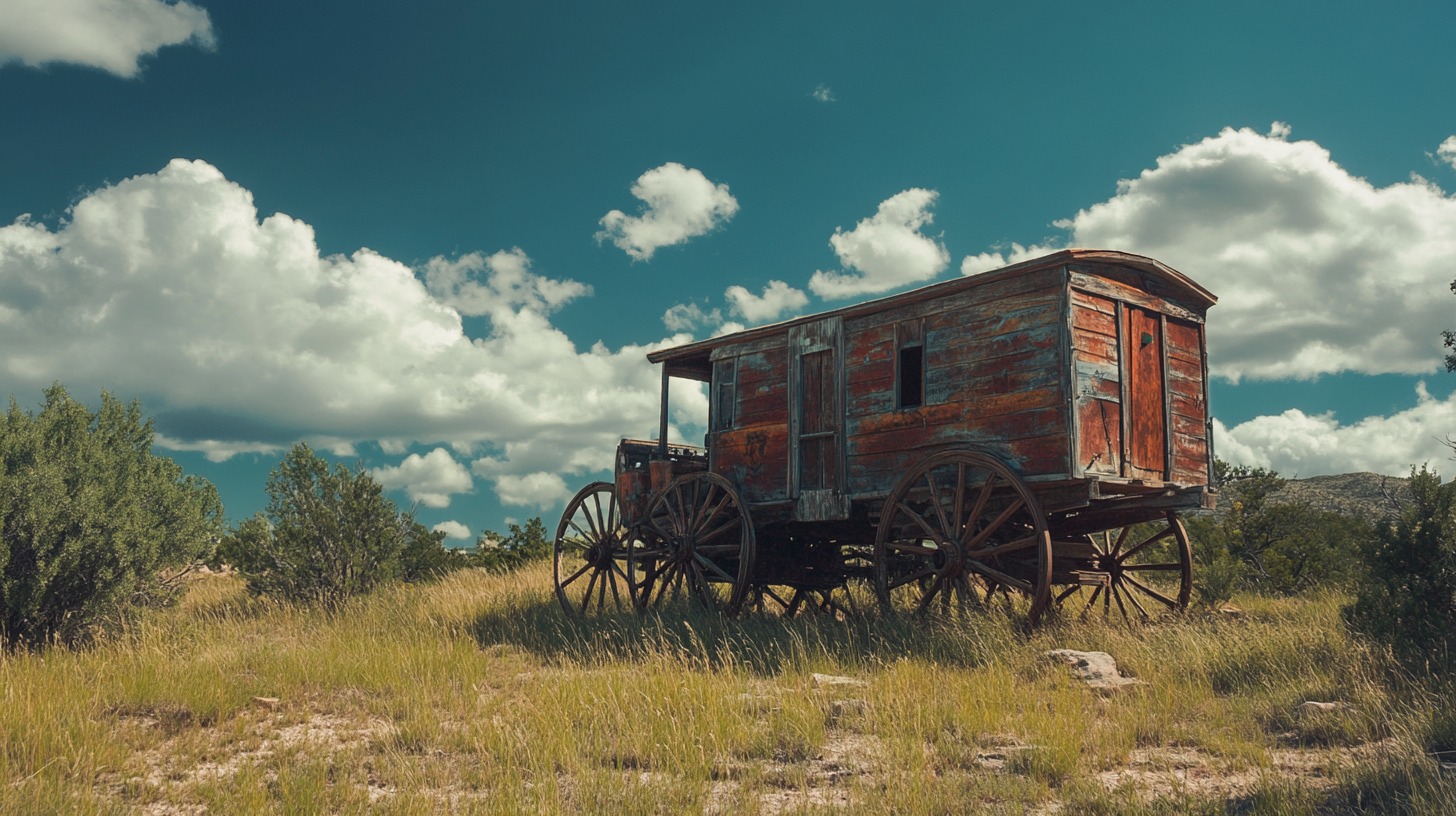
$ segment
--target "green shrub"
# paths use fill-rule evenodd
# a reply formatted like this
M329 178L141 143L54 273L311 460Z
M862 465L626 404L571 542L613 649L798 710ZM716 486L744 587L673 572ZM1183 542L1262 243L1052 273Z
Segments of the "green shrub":
M153 428L135 402L125 405L103 392L100 410L93 413L57 384L48 389L39 415L21 410L13 398L0 426L0 582L0 639L6 648L33 647L54 641L75 644L128 607L169 602L176 597L177 580L187 567L210 555L221 532L221 504L211 483L185 475L173 460L152 455Z
M470 557L461 550L447 549L444 545L445 533L433 531L416 522L412 526L400 553L400 579L413 582L430 580L471 565Z
M400 513L396 505L383 495L382 487L362 470L353 471L341 464L332 468L306 445L296 444L269 476L266 488L269 500L266 510L242 522L225 541L221 556L239 570L253 593L294 601L334 604L401 576L401 555L417 526L409 513ZM426 530L423 535L439 544Z
M1359 519L1311 507L1306 503L1282 500L1276 495L1286 482L1273 470L1232 465L1217 461L1214 482L1219 490L1217 516L1188 519L1187 526L1192 542L1201 599L1208 604L1226 600L1237 587L1287 595L1321 586L1347 586L1358 573L1357 546L1370 535L1369 526Z
M1456 484L1441 485L1439 474L1424 467L1413 472L1409 485L1411 497L1394 523L1382 524L1360 552L1369 574L1357 587L1357 599L1344 612L1347 621L1354 629L1389 645L1397 657L1413 669L1449 672L1456 667L1456 514Z
M504 572L516 569L534 561L553 557L553 541L547 536L543 521L539 516L529 520L524 527L517 524L509 524L510 535L505 536L487 529L477 541L475 558L478 565L493 572Z

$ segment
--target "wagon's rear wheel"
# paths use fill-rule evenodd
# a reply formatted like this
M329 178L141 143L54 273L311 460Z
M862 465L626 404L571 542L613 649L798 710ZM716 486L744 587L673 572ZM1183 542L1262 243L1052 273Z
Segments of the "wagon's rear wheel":
M980 606L996 596L1021 595L1029 600L1026 617L1035 624L1050 600L1051 552L1046 517L1033 493L1016 473L993 457L973 451L948 451L928 457L902 477L883 506L875 547L875 589L881 605L888 610L957 611Z
M553 547L555 591L559 602L569 613L584 614L613 610L621 611L633 608L633 593L626 569L628 552L634 541L629 529L624 526L613 485L597 481L580 490L568 504L559 523Z
M1058 590L1054 601L1062 614L1116 616L1129 620L1147 620L1162 614L1186 610L1192 587L1190 542L1178 515L1170 512L1163 520L1092 533L1085 537L1091 551L1070 562L1078 568L1070 578L1078 581Z
M708 472L696 472L675 478L651 501L646 519L651 540L633 549L627 565L629 584L640 589L638 605L644 608L656 608L688 595L704 605L734 615L741 609L747 596L755 551L755 537L748 511L736 489L724 477Z

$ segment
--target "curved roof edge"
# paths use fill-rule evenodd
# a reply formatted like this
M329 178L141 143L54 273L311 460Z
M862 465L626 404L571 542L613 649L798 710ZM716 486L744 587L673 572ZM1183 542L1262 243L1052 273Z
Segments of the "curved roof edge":
M1121 251L1083 248L1068 248L1056 252L989 271L938 282L897 294L827 311L795 317L783 321L648 353L647 358L654 363L694 357L721 346L783 331L794 325L811 322L835 315L854 316L877 311L1009 277L1071 262L1107 263L1130 267L1154 276L1181 293L1202 311L1216 304L1217 297L1185 275L1153 258Z

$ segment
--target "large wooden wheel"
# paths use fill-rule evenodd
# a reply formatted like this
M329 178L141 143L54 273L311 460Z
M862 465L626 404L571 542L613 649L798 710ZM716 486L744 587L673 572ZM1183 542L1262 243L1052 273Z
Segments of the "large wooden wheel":
M1063 572L1064 561L1070 568L1070 585L1058 592L1054 602L1063 614L1119 616L1127 620L1147 620L1159 615L1186 610L1192 587L1191 546L1186 532L1176 513L1170 513L1162 520L1088 534L1081 546L1086 549L1070 559L1063 556L1064 549L1070 554L1076 548L1066 548L1059 542L1053 546L1058 552L1058 579Z
M635 543L629 529L624 526L613 485L596 481L579 491L568 504L558 526L553 548L555 590L559 603L570 613L585 614L610 610L622 611L633 608L634 600L627 569L628 551Z
M652 499L647 513L648 541L633 550L627 564L629 582L636 590L639 607L656 608L690 595L704 606L734 615L741 609L747 596L755 551L755 537L748 511L736 489L723 477L710 472L696 472L677 477Z
M884 503L875 546L875 592L886 610L961 611L988 603L996 594L1025 596L1028 603L1025 613L1031 623L1038 621L1050 599L1051 551L1046 518L1034 494L1016 473L993 457L975 451L949 451L931 455L904 475Z

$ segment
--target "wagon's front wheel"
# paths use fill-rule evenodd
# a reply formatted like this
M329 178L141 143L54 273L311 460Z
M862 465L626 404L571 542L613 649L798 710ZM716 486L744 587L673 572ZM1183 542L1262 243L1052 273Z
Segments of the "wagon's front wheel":
M875 545L875 589L881 605L888 610L908 610L916 612L959 611L981 606L998 594L1028 598L1027 619L1035 624L1050 600L1051 550L1046 518L1035 496L1016 473L992 456L972 451L949 451L930 456L902 476L883 507Z
M657 608L689 595L706 607L735 615L742 607L748 592L755 553L755 535L747 509L736 489L723 477L710 472L696 472L677 477L653 498L646 517L650 541L632 549L627 568L630 585L641 588L637 600L641 608Z
M597 481L580 490L568 504L559 523L553 548L555 590L559 602L567 612L575 614L599 613L610 610L623 611L634 607L634 596L626 569L629 549L640 546L623 522L613 485Z
M1192 587L1191 547L1185 528L1176 513L1169 512L1164 520L1087 534L1086 539L1090 551L1075 561L1083 569L1072 576L1080 580L1060 590L1054 601L1060 612L1084 616L1098 614L1108 617L1119 615L1127 620L1148 620L1158 615L1186 610Z

